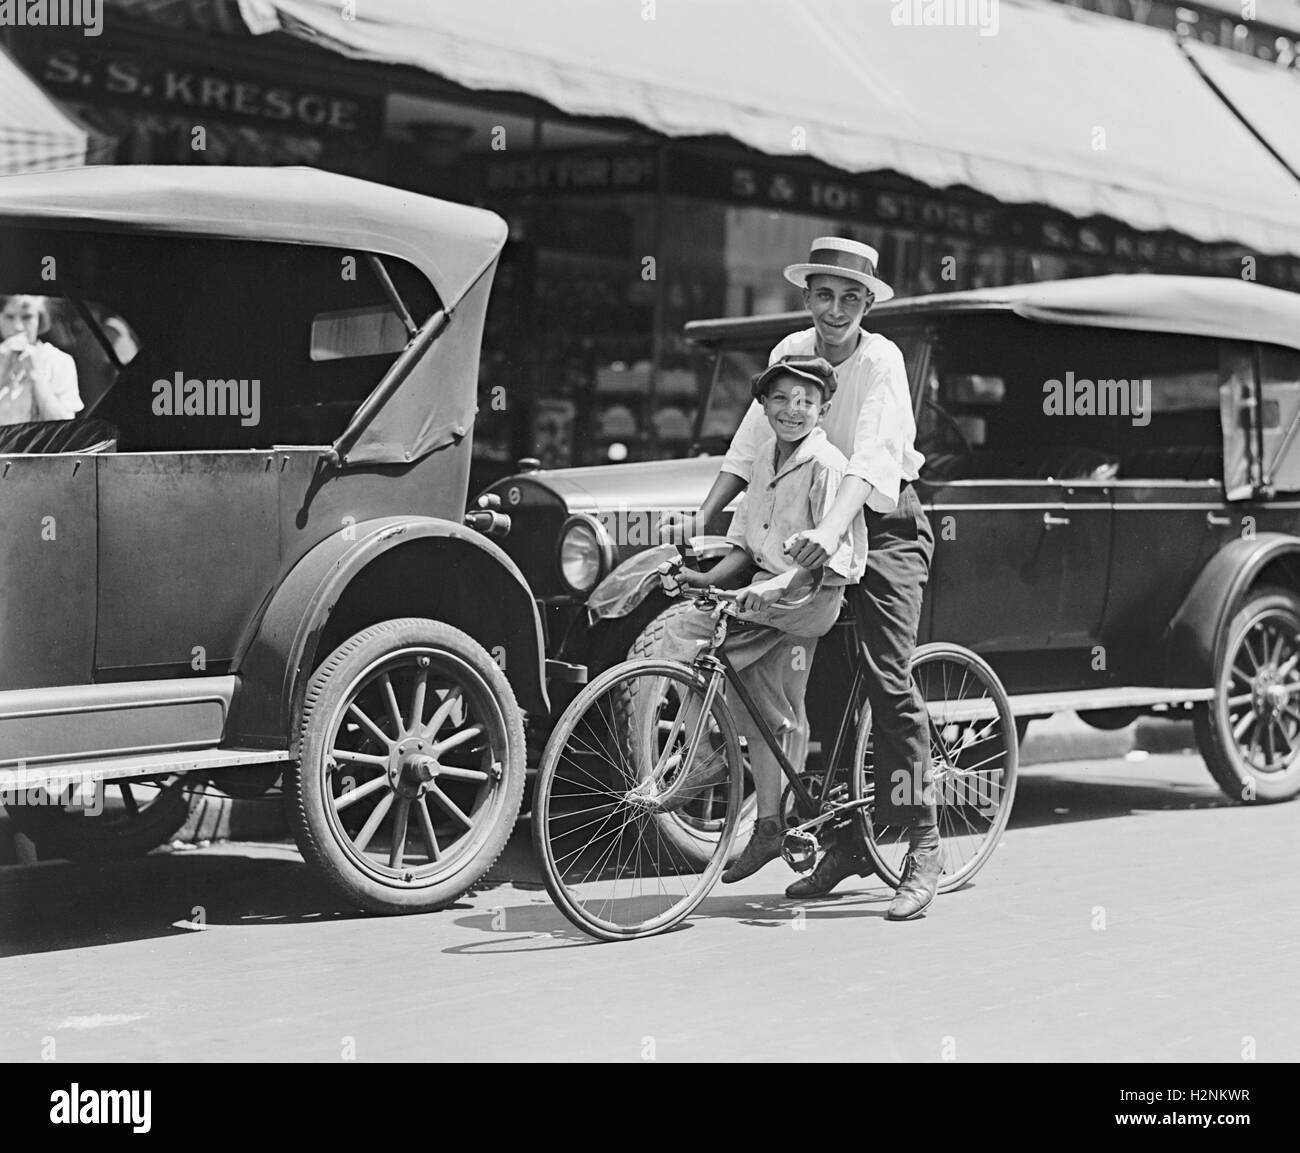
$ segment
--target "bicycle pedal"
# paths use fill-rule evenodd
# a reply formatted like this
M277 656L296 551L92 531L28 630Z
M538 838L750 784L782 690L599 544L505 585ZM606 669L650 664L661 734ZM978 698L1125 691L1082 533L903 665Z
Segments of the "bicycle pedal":
M783 837L781 851L783 858L792 869L801 873L810 871L814 868L820 846L817 837L809 832L789 831Z

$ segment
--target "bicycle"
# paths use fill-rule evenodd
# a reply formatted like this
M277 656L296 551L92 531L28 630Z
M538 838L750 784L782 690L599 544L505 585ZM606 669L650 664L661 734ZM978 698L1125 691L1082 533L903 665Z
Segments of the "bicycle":
M864 698L865 664L860 658L832 751L819 774L799 773L721 648L737 616L735 591L709 587L681 592L714 616L712 638L690 664L649 657L624 662L600 674L577 695L562 715L543 753L536 780L532 822L533 842L551 899L574 925L600 940L634 939L662 932L683 921L707 897L728 859L741 805L745 761L724 685L734 690L786 777L784 859L799 873L812 869L821 846L816 831L830 825L860 835L878 875L893 888L899 883L907 844L906 828L874 824L870 706ZM911 672L927 704L933 785L946 864L938 890L946 893L969 883L997 846L1013 804L1018 763L1016 726L1006 692L988 662L958 644L930 643L916 649ZM711 855L688 857L660 826L708 790L724 791L724 817ZM846 782L837 768L847 733L856 722L856 740Z

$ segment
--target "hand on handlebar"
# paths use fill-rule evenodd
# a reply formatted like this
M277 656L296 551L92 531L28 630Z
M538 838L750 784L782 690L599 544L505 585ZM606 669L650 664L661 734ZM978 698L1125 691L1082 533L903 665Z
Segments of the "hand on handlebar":
M698 589L707 587L709 583L706 575L686 567L680 558L675 561L663 563L658 569L662 587L668 596L677 596L688 589Z
M755 582L739 591L736 598L736 605L740 612L755 612L775 604L787 590L786 582L768 580Z

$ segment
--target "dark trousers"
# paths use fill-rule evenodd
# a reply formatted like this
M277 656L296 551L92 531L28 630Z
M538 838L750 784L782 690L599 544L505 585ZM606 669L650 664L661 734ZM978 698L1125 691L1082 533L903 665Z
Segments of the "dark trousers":
M860 652L867 663L865 687L872 711L876 824L934 825L935 811L925 704L910 675L910 660L916 644L923 595L933 552L933 534L919 499L911 485L904 488L895 511L884 514L865 509L869 549L865 576L861 584L848 590ZM806 699L811 726L829 757L842 716L852 675L843 646L831 643L829 638L818 649ZM851 760L853 732L842 755Z

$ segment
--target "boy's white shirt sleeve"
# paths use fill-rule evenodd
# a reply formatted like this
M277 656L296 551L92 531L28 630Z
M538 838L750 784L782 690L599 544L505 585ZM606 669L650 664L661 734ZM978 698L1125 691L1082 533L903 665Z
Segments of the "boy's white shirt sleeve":
M746 508L747 504L747 495L742 495L733 516L726 538L729 542L743 549L747 548L745 538L747 526Z
M858 511L840 540L838 546L823 566L850 583L857 583L865 572L866 540L865 522L862 513ZM835 500L845 473L839 469L823 462L814 462L817 473L809 490L810 510L816 526L821 524Z
M769 437L771 432L761 405L756 399L748 408L736 432L720 467L720 471L733 474L748 483L752 473L752 467L759 450ZM786 337L774 347L769 357L769 366L786 355L793 337Z
M897 506L902 482L904 455L912 419L911 399L903 357L896 345L890 345L888 351L872 366L865 391L866 398L859 412L854 438L854 450L848 462L847 473L861 478L872 486L866 504L877 512L892 512Z

